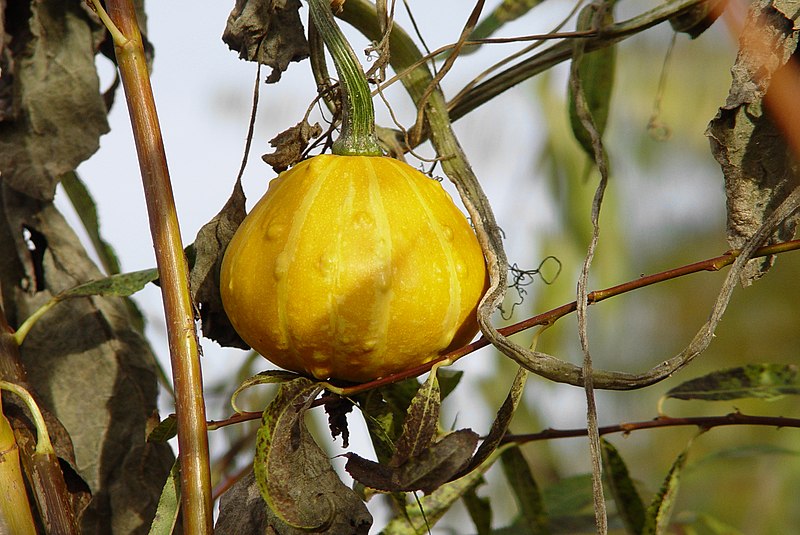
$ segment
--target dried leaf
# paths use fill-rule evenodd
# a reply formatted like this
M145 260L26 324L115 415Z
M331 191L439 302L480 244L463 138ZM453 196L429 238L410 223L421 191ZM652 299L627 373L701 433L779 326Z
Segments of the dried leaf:
M518 446L514 446L503 451L500 457L503 471L517 502L521 523L527 533L534 534L549 534L547 513L545 509L540 491L527 462Z
M0 143L0 170L6 185L39 200L52 200L60 176L74 169L98 149L100 136L109 130L106 118L106 109L100 90L94 59L97 42L96 33L100 28L78 2L63 2L59 0L42 0L29 3L27 9L6 10L5 15L16 19L5 21L13 46L5 47L0 84Z
M641 533L644 524L645 508L641 498L629 474L626 464L616 448L607 441L601 439L604 474L616 502L618 514L622 519L630 533Z
M677 32L687 33L692 39L696 38L712 25L723 12L727 4L727 0L706 0L697 4L669 20L671 26Z
M343 444L343 449L349 447L349 430L347 420L347 416L352 410L354 406L352 401L346 398L335 395L329 395L324 405L326 413L328 417L329 428L333 439L341 435Z
M279 81L282 72L286 70L290 62L298 62L308 57L309 53L307 41L299 14L300 0L237 0L234 8L229 15L222 39L231 49L239 52L239 57L249 61L257 61L274 69L265 82L272 83Z
M403 431L395 443L395 452L389 463L391 467L397 467L409 460L417 457L429 446L438 429L438 425L441 402L440 393L436 372L429 374L428 378L411 401L403 425Z
M270 141L270 145L276 149L273 153L262 155L263 161L271 166L275 172L279 173L287 169L301 160L310 140L314 138L319 137L322 133L322 129L318 123L311 125L305 120L288 129L280 133Z
M797 161L792 157L781 132L771 119L764 106L764 100L775 72L784 66L796 50L800 36L797 23L798 11L778 0L760 0L752 4L742 35L739 54L732 70L733 81L726 102L709 125L706 134L710 139L713 155L721 165L725 180L728 215L728 241L732 248L740 248L759 228L765 219L800 183L800 168ZM774 262L774 256L752 261L746 268L741 280L744 285L750 284L764 274ZM783 223L769 241L772 243L791 239L795 232L800 214L795 214Z
M483 463L495 451L505 435L511 420L521 398L528 375L528 372L521 366L518 370L509 392L502 406L498 411L489 433L484 439L468 466L459 474L459 478Z
M352 453L344 454L348 461L345 468L352 477L367 487L388 492L406 492L421 490L427 494L433 492L462 470L469 460L478 440L478 435L469 429L462 429L446 435L412 458L399 467L393 467L373 462Z
M677 458L674 462L658 493L657 493L647 510L643 527L641 531L642 535L661 535L666 533L669 526L671 514L675 503L679 486L681 473L688 457L688 450L691 443Z
M483 481L483 475L493 464L485 463L465 476L449 483L444 484L432 493L419 499L419 503L412 503L407 505L403 515L396 518L390 522L382 532L386 534L399 535L421 535L430 533L430 528L458 501L471 489Z
M36 328L28 334L20 352L31 384L45 406L61 421L69 433L76 455L76 470L90 487L93 499L82 519L82 530L87 533L108 532L133 533L146 532L155 511L159 494L175 457L169 445L145 442L147 423L156 406L158 391L154 357L146 341L132 326L128 311L120 298L96 297L68 300L40 319ZM54 295L67 290L82 282L101 278L102 274L89 259L79 240L52 204L19 193L0 180L0 249L6 252L0 261L0 283L5 311L11 324L17 326ZM37 260L33 261L21 228L27 228L36 235Z
M715 401L748 398L759 398L771 401L779 399L786 395L800 395L800 366L791 364L751 364L745 366L732 368L716 371L686 382L668 391L664 397L684 400L695 399L709 401Z
M380 463L388 463L395 451L394 443L402 432L402 427L409 406L420 385L416 378L412 378L382 388L370 391L358 397L359 405L365 419L372 443Z
M372 523L372 518L361 499L350 489L343 484L331 466L328 457L315 442L305 425L304 418L308 405L318 394L320 387L307 379L302 378L282 384L276 396L264 412L261 426L258 431L254 467L257 482L263 499L281 521L297 529L312 530L327 530L332 533L367 533Z
M200 313L203 335L225 347L235 347L245 349L250 348L235 331L223 308L219 286L220 282L219 271L225 251L234 234L246 215L245 205L246 201L241 183L237 181L230 197L219 213L198 232L194 244L195 258L190 274L190 283L192 291L192 298Z

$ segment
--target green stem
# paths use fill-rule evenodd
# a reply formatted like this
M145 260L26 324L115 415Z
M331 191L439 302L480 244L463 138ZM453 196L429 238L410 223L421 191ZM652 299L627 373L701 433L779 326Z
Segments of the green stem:
M376 156L382 155L375 133L374 110L371 93L363 70L355 54L335 21L328 0L309 0L310 13L317 30L331 54L339 76L342 105L342 125L340 137L333 144L333 153L340 155L353 155Z
M17 396L22 399L30 412L34 422L34 425L37 431L37 438L35 452L38 455L55 455L55 451L52 445L44 418L38 406L29 392L21 386L5 381L0 381L0 390L5 390L13 393Z
M119 36L114 36L116 56L129 110L140 167L162 291L175 392L179 455L181 467L182 509L184 533L195 535L211 534L213 530L213 519L208 442L199 349L189 288L188 266L184 252L168 167L140 32L132 0L106 0L109 24L118 29ZM102 7L95 1L98 13L102 13Z

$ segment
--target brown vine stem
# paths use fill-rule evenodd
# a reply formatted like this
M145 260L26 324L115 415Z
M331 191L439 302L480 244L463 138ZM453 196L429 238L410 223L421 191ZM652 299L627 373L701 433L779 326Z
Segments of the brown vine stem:
M793 418L746 415L738 412L734 412L724 416L684 417L671 417L663 416L645 421L625 423L599 427L599 434L604 435L616 433L629 433L639 430L683 426L695 426L705 431L715 427L734 425L755 425L782 428L800 428L800 419ZM588 429L582 428L560 430L556 429L547 429L536 433L526 434L510 434L503 438L502 444L510 443L524 444L529 442L562 438L585 437Z
M716 272L733 263L739 255L739 250L731 250L722 255L635 279L609 288L593 291L587 294L588 304L594 304L631 291L684 276L705 271ZM462 357L491 344L487 338L483 337L476 341L427 363L403 372L358 385L343 388L341 394L349 396L393 383L428 372L434 364L448 359L454 362ZM577 310L577 301L573 301L509 326L498 329L503 336L509 336L539 325L551 325L560 318ZM800 240L793 240L762 247L756 250L752 258L768 256L800 250Z
M189 287L188 268L183 248L164 147L135 9L131 0L106 0L108 15L104 12L99 0L92 0L96 10L114 38L115 52L129 110L138 155L162 292L175 393L182 494L181 498L184 532L193 535L211 534L213 524L208 446L199 351Z

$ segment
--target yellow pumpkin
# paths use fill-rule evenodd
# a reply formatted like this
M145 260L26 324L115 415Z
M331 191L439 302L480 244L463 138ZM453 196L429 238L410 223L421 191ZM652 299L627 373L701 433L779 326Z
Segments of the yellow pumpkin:
M467 220L441 185L403 162L386 157L319 155L296 165L272 181L267 192L241 224L228 247L221 267L220 286L224 308L238 334L264 357L283 368L325 379L331 378L362 382L406 370L469 342L477 332L476 306L486 288L486 268L481 248Z

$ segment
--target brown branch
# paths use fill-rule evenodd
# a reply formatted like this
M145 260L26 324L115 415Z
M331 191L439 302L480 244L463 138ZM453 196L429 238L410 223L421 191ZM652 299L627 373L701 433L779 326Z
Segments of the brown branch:
M599 434L604 435L616 433L629 433L639 430L683 426L695 426L704 431L717 427L731 425L755 425L782 428L800 428L800 419L794 418L746 415L738 412L734 412L724 416L688 417L673 417L663 416L645 421L625 423L599 427ZM588 430L584 428L566 429L562 430L549 428L540 432L528 434L510 434L503 438L502 444L511 443L522 444L537 441L564 438L585 437Z
M641 288L687 275L704 271L716 272L733 263L739 254L739 250L731 250L722 255L636 279L605 289L590 292L587 297L589 305ZM488 345L489 341L483 337L474 342L417 367L370 382L344 388L342 394L349 396L393 383L428 372L432 366L446 360L454 362L462 357ZM575 311L578 303L574 301L509 326L497 330L506 337L539 325L551 325L560 318ZM800 249L800 240L794 240L758 248L754 254L753 258L783 253Z

